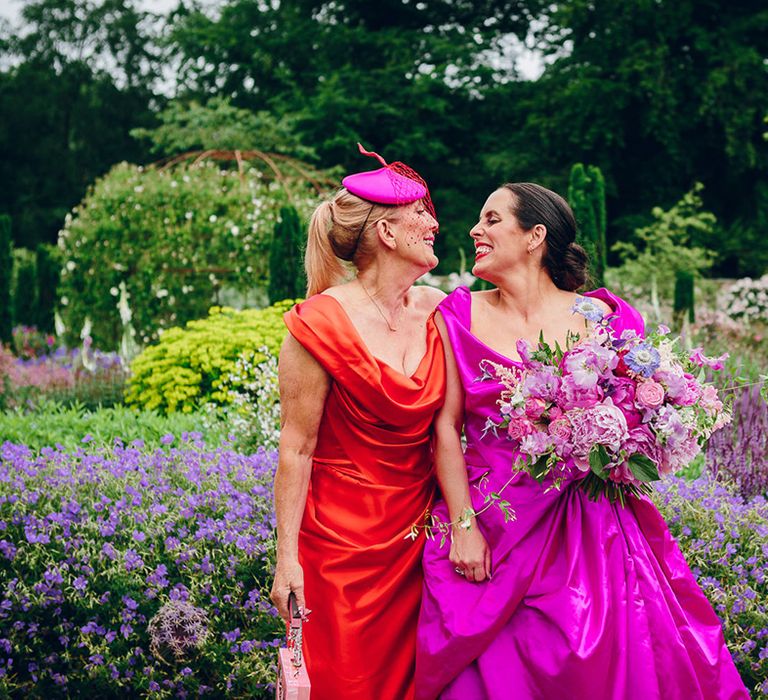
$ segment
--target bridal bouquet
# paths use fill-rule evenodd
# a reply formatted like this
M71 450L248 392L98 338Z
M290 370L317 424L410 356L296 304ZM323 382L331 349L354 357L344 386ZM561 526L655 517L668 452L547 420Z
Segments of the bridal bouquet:
M548 346L541 338L535 349L522 339L516 346L522 361L511 367L484 360L481 366L486 376L500 379L504 389L499 400L502 421L486 427L497 433L502 428L515 443L518 455L514 469L527 472L541 482L550 477L552 486L559 489L564 480L576 477L593 499L604 493L613 501L619 499L623 504L625 495L650 492L649 482L684 468L700 451L703 444L714 431L730 422L731 416L713 385L704 381L706 368L721 370L726 357L706 358L699 347L687 354L664 326L644 338L629 330L617 336L608 324L610 320L590 298L580 297L572 309L594 323L586 335L570 335L565 349Z

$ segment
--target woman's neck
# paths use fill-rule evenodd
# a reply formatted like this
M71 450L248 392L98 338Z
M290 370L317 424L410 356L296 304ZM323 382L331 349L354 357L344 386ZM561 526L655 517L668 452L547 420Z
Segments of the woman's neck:
M390 266L381 266L371 265L363 271L357 273L357 280L367 294L375 298L378 303L383 307L391 312L399 310L408 305L408 294L411 287L418 277L405 275L403 271Z
M499 309L517 316L525 320L540 315L543 310L547 309L562 292L554 283L546 270L541 268L534 273L526 271L518 274L510 274L497 281L497 299L495 304Z

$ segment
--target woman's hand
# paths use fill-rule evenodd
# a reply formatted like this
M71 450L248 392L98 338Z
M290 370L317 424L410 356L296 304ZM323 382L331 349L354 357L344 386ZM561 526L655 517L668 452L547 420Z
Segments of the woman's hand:
M275 575L270 597L277 609L280 616L286 623L290 623L290 613L288 609L288 599L291 592L295 594L299 610L304 619L309 612L305 608L304 583L303 570L297 560L278 559Z
M491 577L491 552L485 539L477 526L476 521L472 519L470 528L466 528L459 525L452 528L451 545L449 559L458 572L470 582L481 582Z

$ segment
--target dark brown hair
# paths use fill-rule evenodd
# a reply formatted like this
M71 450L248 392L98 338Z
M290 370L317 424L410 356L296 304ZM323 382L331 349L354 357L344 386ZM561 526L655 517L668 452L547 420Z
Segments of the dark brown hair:
M547 230L543 263L556 286L567 291L574 291L584 286L589 278L589 261L585 250L575 242L577 225L572 210L564 198L552 191L534 183L507 183L502 186L513 194L512 211L523 229L528 231L537 224L543 224Z

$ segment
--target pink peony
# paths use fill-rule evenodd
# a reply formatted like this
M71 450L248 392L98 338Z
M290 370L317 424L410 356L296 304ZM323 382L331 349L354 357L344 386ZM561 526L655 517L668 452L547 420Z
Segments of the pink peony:
M668 401L677 405L690 405L690 398L691 398L688 381L682 373L670 371L659 371L654 374L654 380L661 384L666 391Z
M588 388L578 385L572 375L568 375L563 378L558 395L558 403L561 408L565 410L570 410L576 408L591 408L600 402L603 397L603 390L597 385Z
M573 454L576 464L583 472L590 469L588 458L591 448L598 444L605 446L610 451L617 452L622 446L628 435L627 421L621 410L613 404L610 398L603 403L582 411L572 419L572 430Z
M630 429L640 424L642 418L641 414L635 406L635 396L636 386L635 381L625 377L615 377L611 381L607 391L614 404L624 413L628 426Z
M628 437L624 444L624 449L627 455L638 453L650 459L655 462L659 462L659 448L656 436L646 424L637 426L629 431Z
M657 382L652 380L648 380L639 383L636 388L635 397L637 404L644 409L657 409L664 403L665 393L663 386Z

